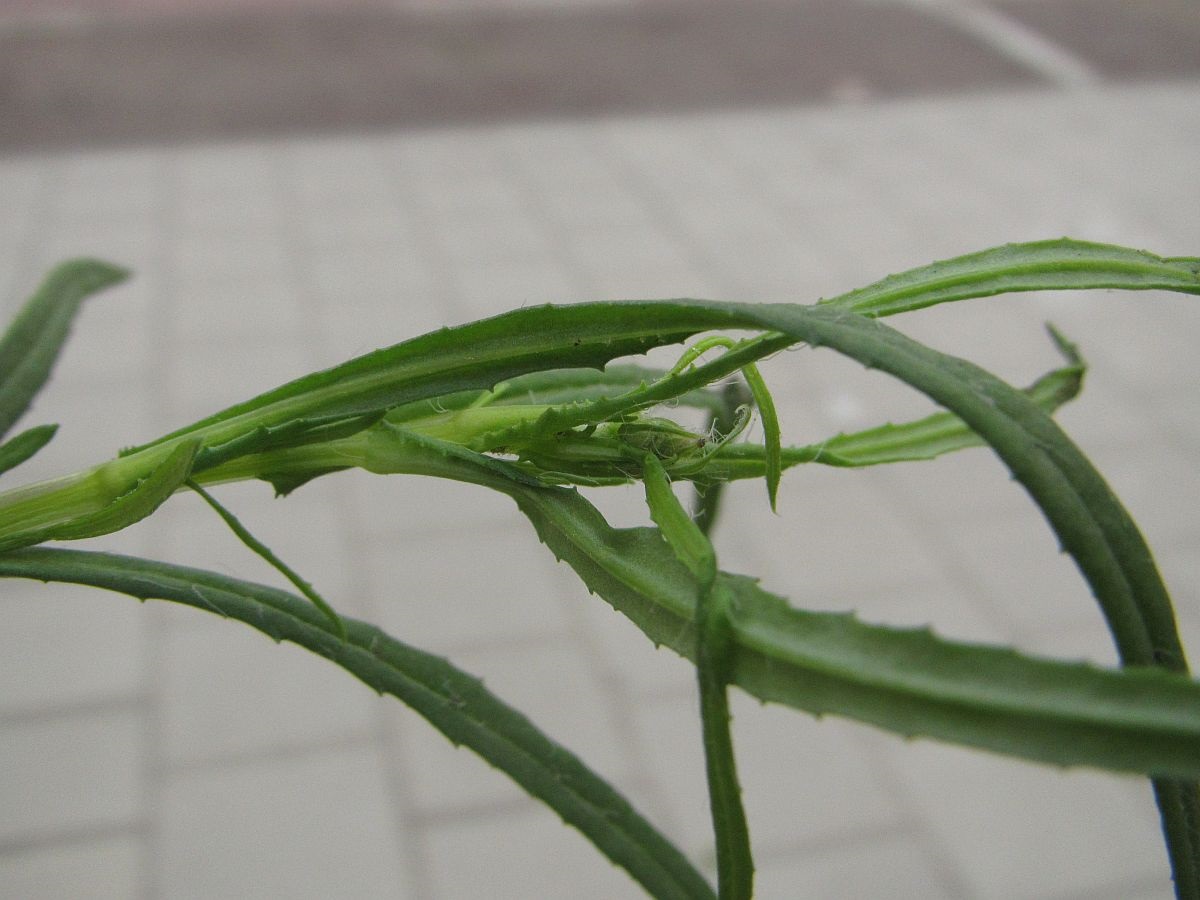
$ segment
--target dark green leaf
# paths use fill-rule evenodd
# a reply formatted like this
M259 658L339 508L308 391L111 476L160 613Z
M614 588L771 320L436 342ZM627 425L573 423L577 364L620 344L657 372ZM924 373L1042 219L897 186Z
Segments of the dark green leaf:
M1162 258L1146 252L1110 245L1064 239L1006 245L913 269L823 302L829 306L847 309L869 316L885 316L955 300L1025 291L1100 289L1147 290L1151 288L1200 294L1200 260L1192 258Z
M83 300L95 292L124 280L130 274L125 270L97 260L80 259L61 264L50 273L13 321L0 341L0 438L5 435L25 411L48 377L60 350L68 335L70 324Z
M290 593L208 572L122 556L38 547L0 555L0 575L91 585L146 599L168 599L240 621L278 641L289 640L335 662L375 690L395 696L419 713L456 745L467 746L558 813L618 865L624 867L653 897L689 900L714 897L711 889L685 857L622 797L568 750L552 741L522 715L485 689L483 683L442 659L399 642L369 624L345 618L348 640L340 640L329 621L311 604Z
M22 432L0 446L0 473L3 473L21 464L33 456L53 438L58 428L58 425L42 425Z

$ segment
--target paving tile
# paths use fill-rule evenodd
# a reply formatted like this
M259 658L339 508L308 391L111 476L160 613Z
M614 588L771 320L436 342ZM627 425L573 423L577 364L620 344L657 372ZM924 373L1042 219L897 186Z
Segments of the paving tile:
M929 583L938 580L938 563L925 541L898 510L890 507L874 486L854 472L822 470L812 467L812 471L797 472L781 486L777 515L772 516L761 495L732 494L723 519L732 532L731 542L745 547L745 557L768 589L790 596L799 604L819 607L836 602L849 591L862 595L869 588L899 583ZM770 526L753 524L768 521Z
M552 557L527 530L470 534L470 542L446 534L405 540L399 552L393 551L391 566L379 569L375 594L381 597L380 624L392 635L434 652L448 652L466 647L563 634L566 629L564 616L555 599ZM471 565L464 565L464 551L470 552Z
M644 897L645 893L631 878L603 857L575 831L565 826L550 810L535 809L456 822L428 830L425 839L429 847L436 898L483 896L506 898L567 896L600 900Z
M1095 602L1072 559L1059 551L1058 542L1041 517L1033 512L1010 518L995 518L985 521L959 521L944 533L945 546L978 586L980 594L993 608L1020 628L1031 630L1052 626L1091 621L1095 614Z
M447 256L451 266L479 266L513 261L545 259L548 249L543 235L524 218L516 218L511 214L500 214L479 219L470 215L466 218L453 217L444 227L438 229L437 237Z
M307 312L303 297L299 296L293 285L272 277L210 282L183 283L179 286L173 321L177 340L186 343L212 343L242 340L248 342L256 341L262 335L295 332Z
M494 315L516 308L546 303L570 302L575 299L577 291L572 278L565 266L551 258L474 265L461 272L459 278L463 304L472 318Z
M210 492L257 537L339 609L352 616L362 615L365 608L356 567L347 563L354 553L346 521L348 515L338 495L336 482L315 482L285 498L275 498L271 486L257 481L217 486ZM283 576L249 550L199 497L179 496L157 513L153 521L163 523L163 531L157 535L155 556L166 561L203 568L296 592ZM201 627L206 618L198 615L193 621Z
M395 741L395 751L387 755L386 764L394 768L407 785L416 811L429 814L446 813L468 821L482 811L530 802L520 787L503 773L493 768L469 749L454 746L423 719L394 700L390 702L384 714ZM453 657L452 662L465 669L463 662Z
M1194 542L1189 541L1186 546L1165 549L1155 554L1165 584L1170 592L1182 641L1193 667L1200 649L1200 554Z
M31 277L37 273L26 273L16 264L21 251L26 251L31 244L32 227L48 219L46 204L53 198L56 169L55 162L45 157L28 156L8 159L0 169L0 191L8 200L6 215L0 219L0 251L4 264L3 279L0 283L0 308L7 312L25 299L24 294L11 293L24 290L29 286L22 282L20 276L27 274Z
M179 775L168 780L164 788L158 861L162 896L172 898L205 898L242 895L250 884L258 896L300 898L410 896L392 815L388 808L386 780L374 751L356 749L258 761Z
M893 744L894 766L925 821L962 869L974 896L1004 898L1089 895L1134 878L1159 878L1161 887L1167 887L1169 875L1149 786L1140 780L1081 771L1065 772L919 741L908 745Z
M1194 477L1195 446L1184 451L1164 441L1154 441L1156 448L1150 459L1134 450L1117 458L1104 458L1103 476L1138 524L1151 548L1161 545L1180 544L1195 535L1200 504L1200 487Z
M119 221L107 221L102 218L95 223L56 226L52 234L39 245L36 256L28 262L40 274L66 260L81 257L90 257L112 262L138 273L148 271L152 266L159 246L155 225L149 220L140 219L126 224ZM99 296L111 296L115 290Z
M75 843L38 845L24 850L6 853L0 864L0 894L30 900L53 900L64 897L87 897L96 900L125 900L141 892L144 851L140 837L131 835L105 838Z
M64 160L54 198L46 212L59 230L115 228L123 230L145 226L155 220L162 203L162 156L152 151L136 153L77 155Z
M133 701L142 690L145 625L142 606L130 599L72 585L43 585L39 583L12 580L5 582L0 603L6 625L0 637L0 714L35 711L44 708L71 707L99 701Z
M170 396L170 420L159 433L182 426L213 414L227 407L290 381L311 370L306 361L307 350L298 341L295 332L289 333L285 330L268 338L239 336L181 346L178 352L169 356L164 381L161 386Z
M633 782L639 761L622 738L622 730L614 721L613 705L597 682L578 643L559 640L518 644L509 649L451 655L449 660L466 671L483 678L488 689L524 714L548 736L571 751L602 776L625 785ZM500 772L493 770L470 751L453 749L446 739L413 713L396 711L389 714L401 751L397 764L402 767L402 776L409 780L414 803L420 812L436 814L439 819L492 808L521 799L521 790Z
M759 856L756 860L755 886L756 896L771 898L817 896L838 900L869 896L896 900L924 898L949 900L958 895L946 885L933 860L921 845L906 835L885 833L881 835L840 841L821 850L780 856Z
M512 500L496 492L454 481L414 475L381 476L360 471L350 471L332 476L351 495L363 538L370 541L374 553L383 555L385 559L407 552L405 548L411 543L418 547L439 546L452 561L463 551L455 537L467 528L472 532L514 533L531 542L536 540L532 527L517 510ZM397 597L405 582L402 571L385 568L375 591L382 600Z
M149 421L137 381L113 372L102 378L93 373L89 382L87 366L76 367L66 364L62 380L53 377L37 397L19 427L29 427L44 423L56 423L60 426L52 441L11 475L12 485L65 475L111 458L134 439L146 434ZM76 345L76 354L88 357L95 351ZM131 356L135 356L138 342L131 342Z
M994 517L1002 519L1026 517L1032 523L1036 522L1039 514L1025 490L1013 480L1008 470L990 449L981 447L956 452L936 460L894 465L872 472L892 495L895 502L914 512L914 519L952 527L954 522L967 518Z
M100 828L130 827L143 815L142 753L144 733L144 715L137 709L119 707L68 715L15 719L0 723L0 795L6 799L0 812L0 841L21 841Z
M380 244L394 242L393 250L399 254L414 243L413 228L405 211L380 189L380 184L376 180L369 189L352 189L332 197L319 194L315 197L299 196L291 200L292 209L298 220L292 226L302 234L306 246L325 253L335 259L343 255L352 255L361 244L374 249L361 256L387 257L387 251ZM406 264L414 266L417 262L412 253ZM298 176L300 185L304 184L303 176ZM322 181L322 178L310 178L309 181Z
M651 299L677 297L713 297L716 292L712 281L704 275L698 275L692 265L680 257L671 259L671 251L665 251L662 259L645 259L641 265L627 267L620 264L617 257L599 258L581 267L582 280L586 287L586 299L594 300L629 299Z
M346 358L416 337L447 324L447 287L439 283L429 264L418 249L397 235L394 242L377 240L354 247L315 254L309 261L315 291L320 302L320 323L333 342L348 349L343 351Z
M585 624L591 640L596 643L606 682L617 684L635 700L643 698L686 695L695 685L695 670L691 663L666 648L655 648L642 632L627 618L598 597L588 595L582 585L563 590L566 599L577 602L579 616ZM565 582L575 578L572 572L564 572L561 581Z
M868 736L861 727L829 719L818 722L789 708L762 706L739 692L733 694L733 727L744 803L756 847L764 854L782 853L807 843L839 840L855 832L893 828L902 820L903 810L873 767ZM670 815L664 822L669 834L694 858L711 859L713 841L706 794L698 705L695 696L682 696L672 700L640 702L637 712L638 729L655 752L650 763L655 781L663 792Z
M343 670L306 650L290 644L276 645L264 636L235 623L209 618L202 627L172 630L163 635L156 684L161 693L163 750L169 765L182 765L281 752L310 746L362 740L370 734L379 701L375 693Z
M207 281L249 280L253 281L286 280L288 263L286 251L280 239L274 232L262 227L245 227L236 218L219 215L209 234L194 229L183 233L172 243L170 261L176 282L183 285L201 284Z
M1091 616L1067 623L1052 623L1033 631L1020 632L1018 642L1021 650L1027 653L1059 659L1088 661L1096 665L1114 668L1120 663L1112 635L1097 604Z

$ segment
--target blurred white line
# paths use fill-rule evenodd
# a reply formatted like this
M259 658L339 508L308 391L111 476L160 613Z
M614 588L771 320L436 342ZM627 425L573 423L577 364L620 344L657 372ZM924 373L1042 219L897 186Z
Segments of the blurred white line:
M906 0L910 5L921 8L951 22L964 31L978 38L1010 59L1040 74L1060 87L1075 88L1098 84L1101 80L1100 75L1085 61L1038 32L992 8L976 2L956 2L952 0Z

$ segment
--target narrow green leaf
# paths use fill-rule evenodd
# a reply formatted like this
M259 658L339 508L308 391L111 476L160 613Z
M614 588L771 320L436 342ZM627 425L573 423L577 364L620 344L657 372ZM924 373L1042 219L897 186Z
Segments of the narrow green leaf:
M607 400L614 396L631 392L662 379L668 374L662 370L627 364L606 366L602 372L577 369L562 369L534 373L507 381L498 386L491 402L499 404L515 403L561 405L574 402ZM714 413L724 408L718 391L704 389L687 392L672 398L672 402Z
M749 364L742 370L756 403L763 423L765 476L770 507L773 512L776 508L778 491L782 470L781 432L778 417L772 397L755 365Z
M645 492L652 520L657 524L665 540L674 552L677 559L684 564L700 586L701 592L707 591L715 579L717 570L715 552L709 540L695 524L679 502L672 489L666 471L659 460L652 454L646 454L643 467Z
M598 847L611 861L627 870L652 897L690 900L714 897L711 889L687 859L622 797L572 753L551 740L522 715L485 689L482 682L441 659L395 640L371 625L345 618L348 641L339 639L328 620L306 601L286 592L204 571L116 555L58 549L38 548L0 554L0 576L91 585L143 599L165 599L236 619L278 641L288 640L338 664L376 691L396 697L416 711L455 744L468 747L551 808Z
M53 438L58 428L58 425L41 425L22 432L15 437L0 445L0 474L9 471L32 457Z
M1103 289L1147 290L1156 289L1200 294L1200 258L1163 258L1147 252L1111 245L1064 239L1010 244L913 269L828 300L823 304L874 317L906 312L949 301L1023 291Z
M370 413L351 416L337 415L287 421L271 427L260 426L224 443L204 447L198 452L193 468L197 473L245 455L326 442L353 435L369 427L382 418L382 410Z
M68 335L70 325L83 299L128 277L127 271L107 263L88 259L80 259L61 264L48 275L11 324L0 341L0 438L6 434L26 410L47 379L60 350Z
M206 445L224 443L258 427L271 427L297 419L370 413L434 397L493 387L506 379L533 372L563 367L601 368L610 360L643 352L655 346L679 342L698 330L720 326L726 316L698 311L691 321L680 324L677 309L660 318L658 304L640 302L554 307L529 307L453 328L442 329L301 378L144 445L126 451L130 454L190 435L201 435Z

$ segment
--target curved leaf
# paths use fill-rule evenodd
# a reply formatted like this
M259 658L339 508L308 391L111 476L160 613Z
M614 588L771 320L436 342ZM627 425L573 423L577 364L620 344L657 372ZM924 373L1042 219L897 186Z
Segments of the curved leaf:
M82 301L90 295L127 278L129 273L125 270L107 263L89 259L78 259L61 264L51 271L11 324L0 341L0 438L5 435L25 411L48 377L60 350L68 335L70 325Z
M1151 288L1200 294L1200 258L1165 258L1125 247L1064 239L1006 245L917 268L828 300L822 303L875 317L915 310L947 301L1025 291L1101 289L1147 290Z
M4 473L26 461L43 448L54 436L58 429L58 425L42 425L24 431L0 445L0 474Z
M440 658L399 642L370 624L344 618L348 639L343 641L322 613L306 601L287 592L199 570L123 556L72 550L39 548L0 554L0 577L17 577L91 585L143 599L171 600L243 622L277 641L292 641L336 663L375 690L395 696L419 713L456 745L467 746L558 813L618 865L626 869L652 896L663 898L713 898L712 889L684 856L605 782L589 770L576 756L544 735L529 720L485 689L482 682Z

